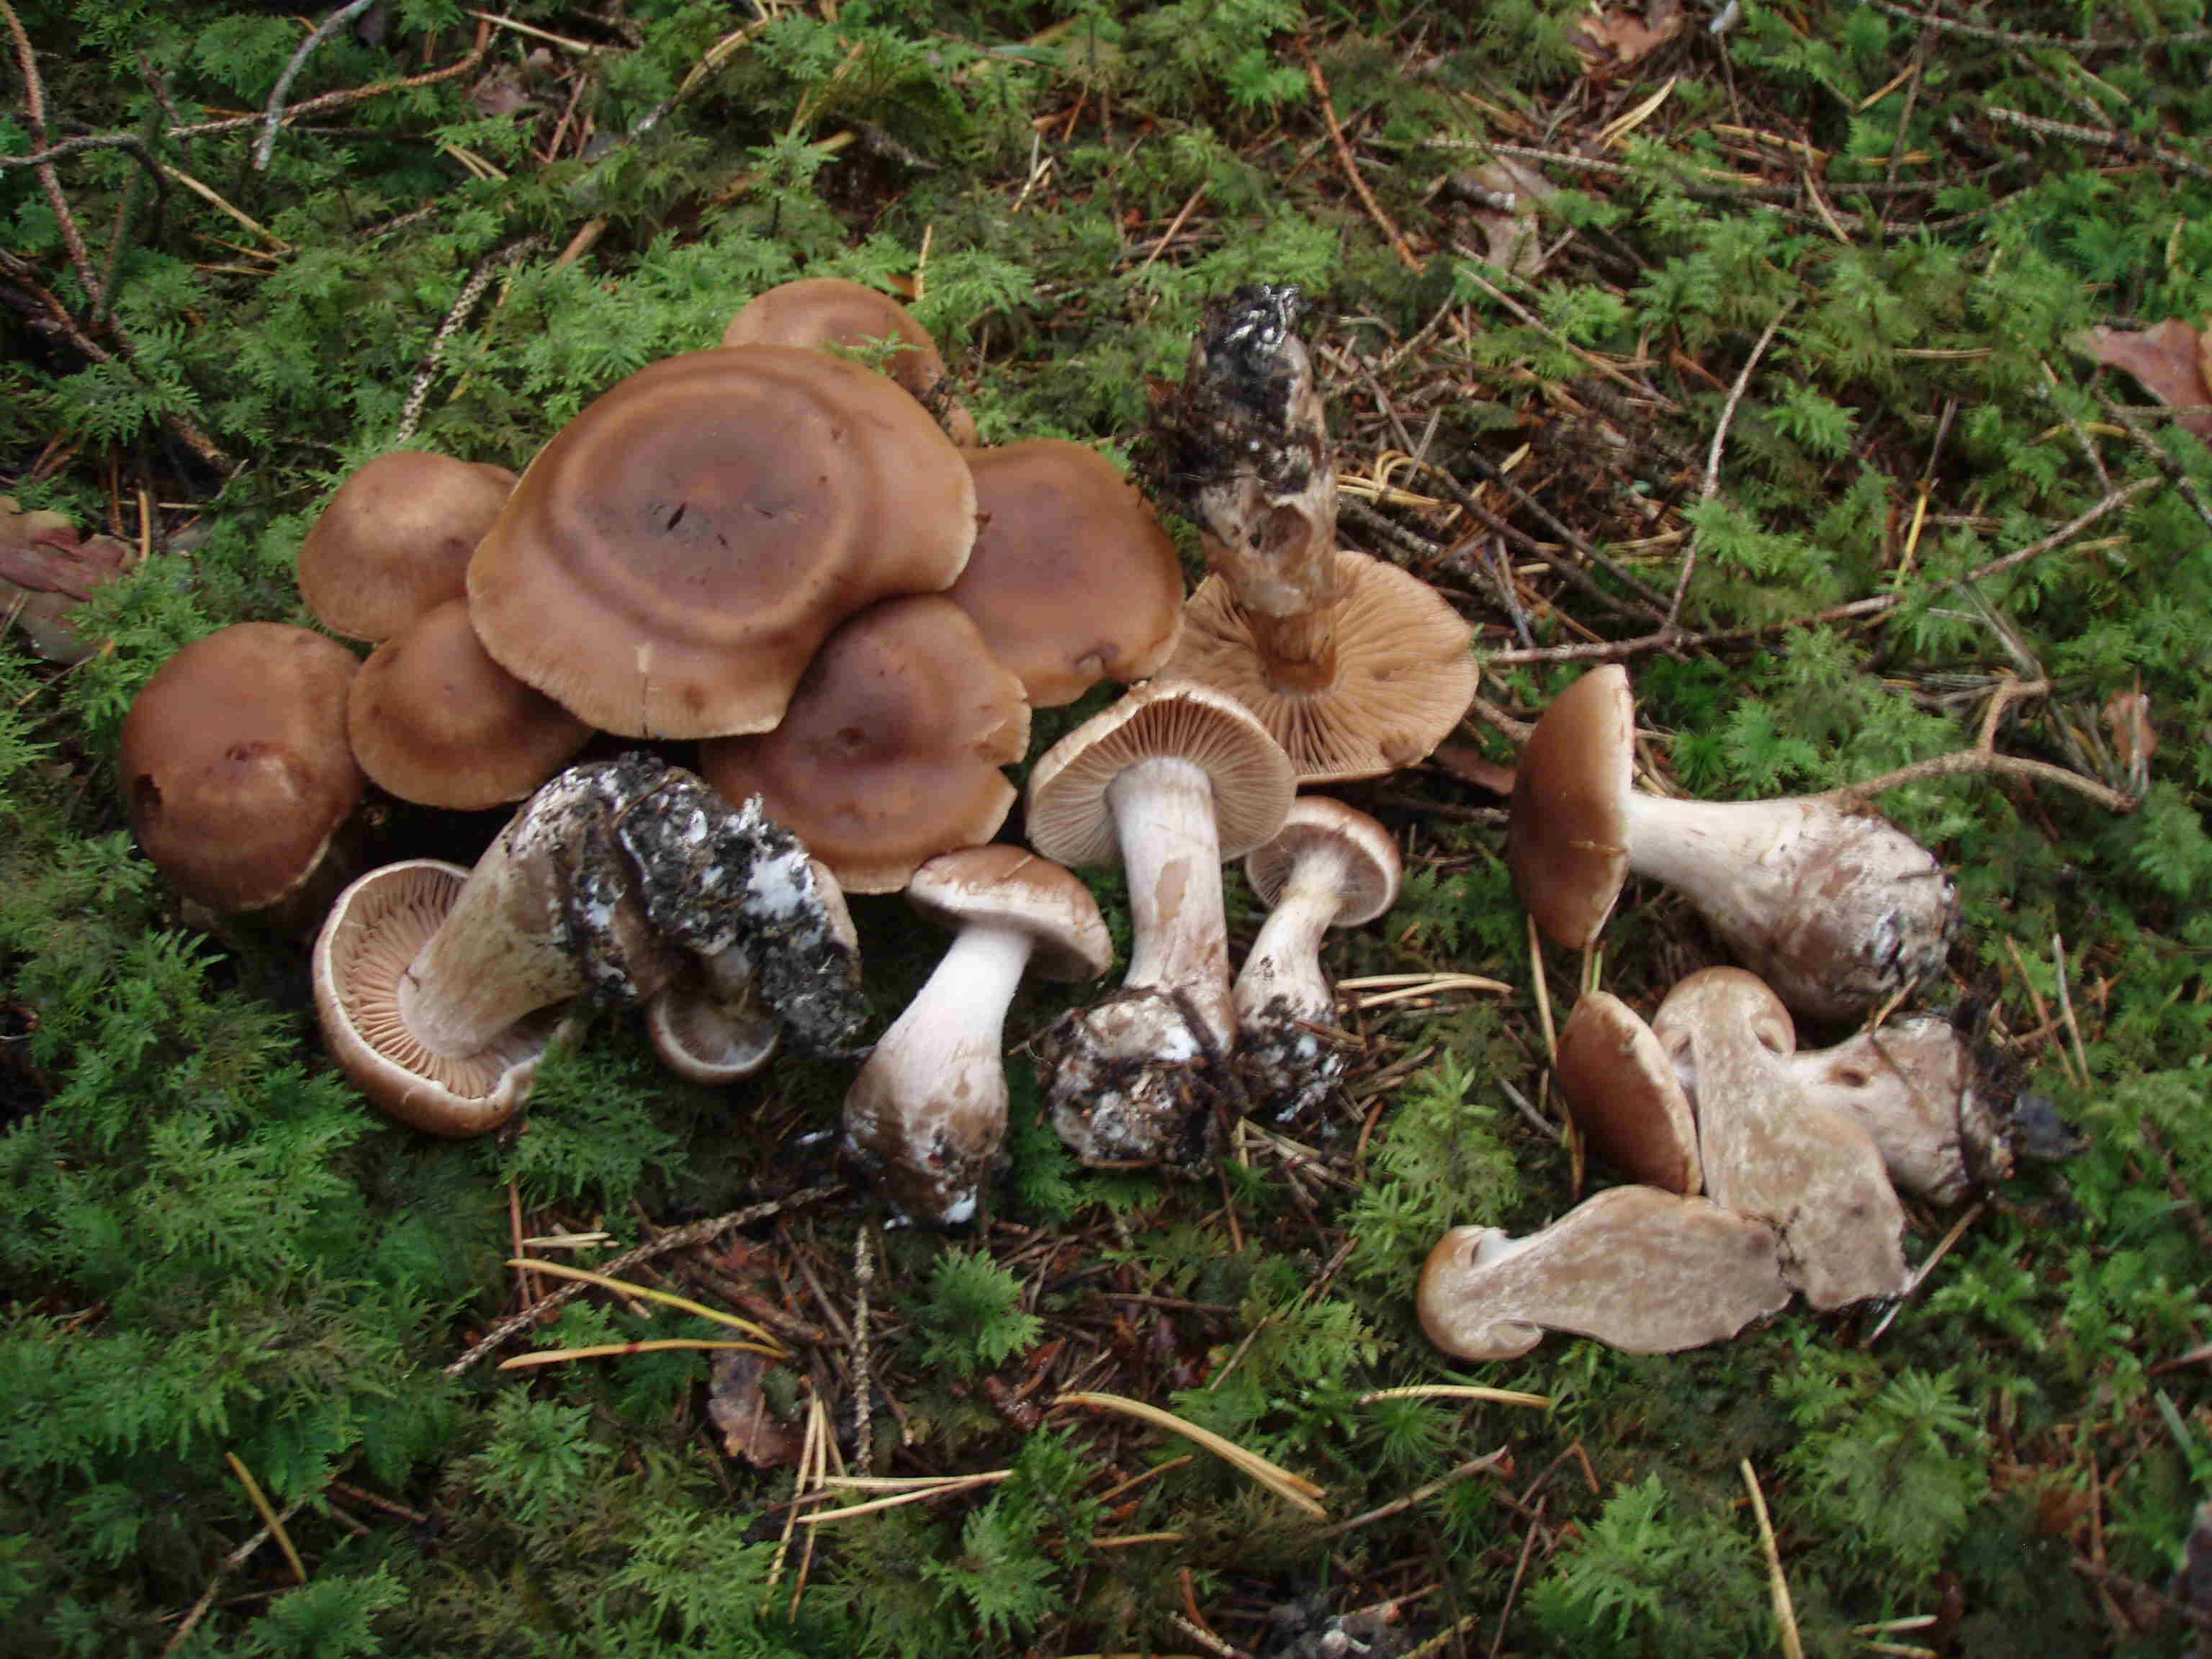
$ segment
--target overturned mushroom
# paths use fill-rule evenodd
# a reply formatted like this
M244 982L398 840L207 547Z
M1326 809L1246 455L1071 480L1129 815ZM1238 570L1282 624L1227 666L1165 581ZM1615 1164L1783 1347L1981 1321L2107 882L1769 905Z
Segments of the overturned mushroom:
M1763 1221L1729 1212L1706 1200L1632 1185L1600 1193L1537 1234L1516 1241L1495 1228L1464 1226L1448 1231L1426 1260L1417 1293L1417 1312L1429 1340L1454 1358L1477 1362L1512 1358L1532 1349L1547 1329L1584 1334L1633 1354L1677 1352L1729 1338L1755 1318L1780 1310L1790 1300L1776 1231Z
M1121 993L1103 1005L1066 1018L1039 1039L1038 1053L1057 1131L1086 1163L1197 1164L1206 1158L1208 1115L1189 1084L1208 1052L1228 1053L1234 1021L1219 864L1268 840L1279 828L1293 798L1288 760L1241 704L1197 686L1149 683L1068 735L1035 763L1029 784L1028 835L1040 853L1074 866L1121 859L1127 876L1133 927L1131 961Z
M1732 1211L1771 1222L1783 1239L1785 1278L1817 1309L1829 1310L1869 1297L1894 1295L1904 1286L1903 1212L1869 1133L1850 1116L1813 1103L1788 1063L1796 1042L1788 1012L1768 987L1741 969L1715 968L1692 975L1670 991L1651 1023L1696 1113L1704 1186L1711 1200Z
M883 1179L894 1206L915 1220L954 1226L972 1218L982 1186L999 1159L1009 1102L1001 1054L1006 1016L1025 968L1059 980L1093 979L1109 967L1113 952L1105 924L1089 890L1068 870L1018 847L995 845L947 853L922 866L906 890L908 901L925 915L957 930L956 940L925 986L881 1039L844 1099L844 1145L856 1159Z
M1883 818L1827 795L1733 804L1670 799L1632 789L1634 708L1625 669L1611 664L1586 674L1553 702L1528 741L1512 788L1507 854L1522 901L1547 935L1567 948L1587 949L1601 929L1630 872L1656 878L1686 894L1724 942L1792 1008L1814 1018L1848 1019L1942 970L1959 911L1954 887L1932 854Z
M1358 926L1384 915L1397 901L1402 862L1387 829L1370 817L1329 799L1308 796L1295 801L1280 832L1245 858L1245 873L1257 895L1273 906L1232 988L1238 1026L1237 1060L1255 1096L1285 1121L1317 1107L1343 1075L1343 1051L1326 1047L1316 1027L1334 1025L1335 998L1318 957L1328 929Z
M1639 1182L1686 1196L1697 1194L1702 1184L1696 1125L1689 1101L1668 1054L1648 1024L1616 996L1595 991L1583 994L1558 1036L1555 1067L1559 1088L1570 1117L1596 1158Z

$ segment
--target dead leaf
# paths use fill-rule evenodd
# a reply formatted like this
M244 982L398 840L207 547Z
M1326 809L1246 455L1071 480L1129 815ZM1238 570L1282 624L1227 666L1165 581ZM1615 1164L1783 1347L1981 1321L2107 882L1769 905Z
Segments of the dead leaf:
M1622 9L1609 12L1595 4L1579 26L1573 42L1589 71L1630 67L1676 36L1684 26L1684 16L1679 0L1652 0L1641 17Z
M2169 319L2143 331L2126 331L2100 325L2090 329L2083 347L2090 356L2134 377L2159 404L2180 407L2212 405L2212 338L2180 319ZM2212 439L2212 411L2176 416L2178 423L2201 438Z
M1556 188L1539 171L1510 157L1500 157L1478 167L1454 172L1446 181L1445 192L1452 198L1473 205L1472 220L1483 229L1486 261L1516 276L1532 277L1540 273L1545 262L1535 205L1556 193Z
M510 116L521 112L536 110L539 105L525 87L520 73L510 66L501 66L482 76L469 90L469 102L484 116Z
M2157 751L2158 740L2152 718L2149 696L2138 689L2115 691L2104 704L2103 715L2112 737L2114 756L2131 779L2147 779L2148 763Z
M38 656L48 661L72 663L91 653L94 642L79 636L70 617L77 605L128 568L135 552L128 544L102 533L82 539L67 516L47 511L21 511L14 498L0 495L0 617L13 617L12 625Z
M763 1356L741 1352L724 1352L713 1359L708 1407L709 1419L721 1433L726 1455L742 1457L757 1469L797 1466L801 1454L803 1437L799 1425L785 1423L775 1415L761 1389L768 1362Z

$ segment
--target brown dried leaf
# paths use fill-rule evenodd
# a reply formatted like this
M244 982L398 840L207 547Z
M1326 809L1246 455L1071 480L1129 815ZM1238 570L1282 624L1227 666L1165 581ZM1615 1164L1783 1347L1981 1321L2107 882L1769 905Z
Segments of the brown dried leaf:
M1454 198L1474 204L1472 221L1482 228L1486 261L1513 275L1530 278L1540 273L1545 262L1535 204L1555 194L1557 189L1535 168L1510 157L1500 157L1481 166L1453 173L1446 185Z
M2151 718L2150 700L2147 694L2138 689L2115 691L2106 702L2102 711L2112 738L2115 758L2131 773L2148 763L2157 751L2158 739Z
M2212 405L2212 341L2185 322L2172 318L2143 331L2126 331L2100 325L2090 330L2083 346L2090 356L2134 377L2159 403L2180 407ZM2200 437L2212 439L2212 412L2177 416L2178 423Z
M761 1389L768 1362L763 1356L743 1352L726 1352L716 1355L712 1364L708 1409L709 1419L721 1433L726 1455L743 1457L757 1469L796 1466L801 1455L803 1435L798 1425L785 1423L775 1415Z
M1621 9L1609 13L1595 3L1577 29L1574 42L1589 71L1630 67L1680 33L1685 21L1679 0L1653 0L1640 17Z

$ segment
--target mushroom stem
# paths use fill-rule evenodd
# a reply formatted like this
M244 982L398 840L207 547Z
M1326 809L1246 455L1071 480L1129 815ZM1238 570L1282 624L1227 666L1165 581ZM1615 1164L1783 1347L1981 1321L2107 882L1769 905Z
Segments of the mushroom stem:
M1847 1018L1913 981L1940 972L1957 913L1954 887L1932 854L1904 832L1878 817L1818 796L1736 803L1684 800L1630 791L1626 797L1628 868L1677 888L1703 913L1717 932L1790 1006L1818 1018Z
M1334 601L1321 609L1277 617L1256 611L1247 614L1263 676L1273 690L1289 693L1323 690L1335 684L1339 669L1334 640L1337 605Z
M1266 1011L1297 1022L1326 1023L1334 1015L1334 995L1318 960L1322 939L1340 912L1352 860L1342 845L1317 842L1303 848L1293 866L1292 873L1261 929L1233 987L1239 1027L1249 1030Z
M979 1190L1003 1139L1009 1097L1002 1059L1005 1018L1036 941L1030 928L973 922L963 927L922 989L879 1041L844 1099L845 1144L862 1163L884 1170L893 1202L908 1215L955 1226L973 1218Z
M1226 1048L1233 1034L1235 1016L1227 960L1225 915L1212 787L1206 771L1193 761L1155 757L1127 768L1107 789L1127 878L1133 924L1131 960L1124 981L1124 991L1151 990L1169 997L1183 991L1220 1046Z

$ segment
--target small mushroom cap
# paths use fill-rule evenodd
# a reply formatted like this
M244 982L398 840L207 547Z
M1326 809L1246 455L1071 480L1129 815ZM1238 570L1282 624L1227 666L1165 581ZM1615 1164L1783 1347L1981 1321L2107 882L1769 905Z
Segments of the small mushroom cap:
M348 727L356 756L371 780L396 797L425 805L469 811L524 799L568 763L592 735L590 726L501 668L483 649L471 624L465 597L439 605L379 646L356 677L348 703Z
M1778 1240L1771 1226L1701 1200L1631 1185L1601 1192L1528 1240L1513 1241L1494 1228L1463 1226L1448 1231L1426 1260L1417 1292L1417 1313L1430 1340L1449 1355L1474 1362L1513 1358L1534 1347L1547 1328L1588 1335L1632 1354L1675 1352L1725 1340L1758 1316L1778 1311L1788 1303Z
M1273 906L1303 854L1320 846L1338 848L1346 864L1340 904L1330 925L1339 928L1362 925L1387 914L1398 900L1403 861L1390 832L1374 817L1328 797L1302 796L1295 799L1278 835L1245 856L1245 876L1263 902Z
M488 650L503 666L599 730L640 737L705 738L766 731L777 725L810 659L838 622L885 596L942 590L960 573L975 534L973 483L960 454L912 398L883 376L817 350L752 345L678 356L629 377L588 406L538 455L469 566L471 617Z
M507 1121L526 1099L544 1050L560 1027L558 1011L541 1011L504 1030L475 1053L448 1059L434 1054L410 1035L398 1007L398 988L411 964L448 915L471 872L459 866L423 859L384 866L356 880L337 899L313 948L313 978L317 1012L327 1049L348 1078L372 1103L404 1123L433 1134L458 1139L488 1133Z
M1566 949L1587 949L1601 930L1626 879L1629 867L1627 801L1632 781L1634 708L1626 669L1608 664L1583 675L1555 699L1541 716L1521 757L1511 795L1507 841L1508 859L1521 899L1546 935Z
M1027 748L1030 714L1018 680L992 659L972 621L947 598L932 593L882 601L840 626L810 665L781 724L766 734L716 740L702 745L699 770L725 799L736 803L758 793L769 816L796 835L848 891L897 891L925 860L942 852L986 842L1000 827L1017 793L998 768L1019 760Z
M1173 542L1136 487L1112 462L1087 446L1063 440L1037 439L965 453L977 494L978 531L969 563L946 594L973 617L994 656L1022 678L1033 707L1058 707L1074 701L1103 678L1128 683L1155 673L1173 651L1182 628L1182 573Z
M1295 788L1290 761L1252 714L1232 698L1198 684L1154 681L1139 688L1067 735L1035 763L1029 782L1027 830L1031 843L1047 856L1073 866L1115 862L1119 844L1107 792L1121 773L1149 758L1179 758L1202 768L1211 782L1221 858L1241 857L1278 833L1290 809Z
M857 283L834 277L812 277L786 283L764 290L746 304L727 326L720 343L725 347L763 344L815 349L858 349L888 338L899 345L883 366L884 373L933 412L939 414L954 442L963 446L975 442L973 416L948 397L948 368L932 336L896 299Z
M1687 1097L1663 1046L1647 1024L1620 1000L1605 992L1589 992L1582 996L1558 1037L1556 1066L1559 1085L1572 1121L1598 1158L1641 1183L1685 1196L1698 1194L1702 1181L1695 1121Z
M975 923L1023 929L1035 940L1029 970L1058 981L1087 981L1105 973L1114 958L1110 936L1093 895L1073 872L1025 848L1002 843L964 848L937 856L921 866L906 889L907 900L923 915L948 927Z
M343 483L307 536L297 556L297 579L309 611L333 631L349 638L380 641L392 636L435 605L464 594L470 556L500 513L517 483L514 473L494 465L465 462L422 451L399 451L374 459Z
M1263 659L1252 616L1238 605L1225 579L1217 574L1201 583L1185 606L1182 639L1162 678L1194 681L1229 693L1249 708L1291 757L1300 784L1335 782L1382 775L1425 759L1464 717L1476 690L1479 671L1470 650L1472 630L1439 592L1395 565L1357 553L1339 550L1334 556L1338 589L1328 653L1308 684L1287 672L1272 676Z
M366 781L346 740L346 704L358 664L345 647L307 629L267 622L228 627L183 647L161 665L135 699L122 727L118 766L132 828L143 848L181 893L221 914L259 908L283 900L313 872L337 829L358 804Z
M696 969L689 969L653 995L646 1006L647 1030L659 1058L672 1072L690 1081L707 1086L720 1086L756 1074L773 1057L780 1044L780 1029L751 983L735 999L715 996Z

